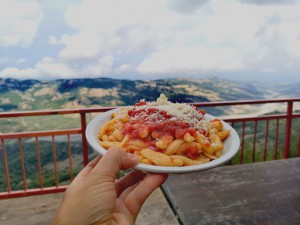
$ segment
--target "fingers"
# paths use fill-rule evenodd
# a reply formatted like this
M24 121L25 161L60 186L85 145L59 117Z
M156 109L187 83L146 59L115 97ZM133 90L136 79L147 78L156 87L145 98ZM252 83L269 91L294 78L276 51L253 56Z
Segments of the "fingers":
M101 158L102 156L100 155L98 156L86 165L80 172L77 176L86 176L97 164Z
M125 200L130 193L135 189L138 184L137 182L136 184L135 184L131 186L126 189L121 193L120 194L118 197L118 199L123 200L121 201L125 202Z
M129 187L133 185L134 185L142 180L147 174L144 173L140 171L137 171L133 170L128 174L120 179L116 182L116 186L117 196L118 196L125 190Z
M136 218L142 206L145 201L154 190L162 184L164 183L168 176L167 174L152 174L145 177L145 178L142 182L137 185L133 191L129 194L128 195L125 201L125 203L134 218Z
M101 158L100 154L99 156L98 156L86 165L75 178L72 182L72 184L76 186L77 185L84 180L86 176L90 173L97 164Z
M100 161L95 167L93 171L93 173L106 174L111 174L112 178L114 179L118 176L120 169L128 169L134 167L138 162L138 158L136 155L124 152L124 151L119 148L115 147L111 147L102 157Z

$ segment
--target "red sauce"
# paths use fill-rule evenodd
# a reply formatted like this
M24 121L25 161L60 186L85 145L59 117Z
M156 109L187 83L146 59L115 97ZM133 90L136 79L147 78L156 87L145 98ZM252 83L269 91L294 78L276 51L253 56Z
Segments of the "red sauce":
M152 123L148 123L144 121L139 121L135 120L124 124L121 130L124 134L128 134L131 138L135 138L139 137L135 135L135 131L137 132L140 130L146 129L150 132L149 133L153 132L168 133L174 136L179 139L183 137L185 133L189 132L192 136L195 134L197 130L189 128L188 124L182 122L172 121L168 122L164 122L156 124Z
M204 135L207 135L206 130L199 128L195 129L191 128L189 124L181 121L175 120L170 120L173 116L164 111L154 108L142 108L138 107L148 104L144 101L140 101L139 103L135 104L135 107L128 111L128 114L131 119L128 123L126 123L122 126L121 131L124 135L129 135L130 139L143 141L150 149L161 152L164 150L158 148L155 144L158 139L163 140L169 143L174 139L182 139L186 133L190 133L193 137L197 131ZM194 146L187 150L187 156L193 159L198 158L197 148ZM146 129L149 133L146 138L141 138L140 133ZM205 111L199 110L199 113L205 114ZM156 133L153 138L150 134ZM155 116L151 117L152 114L156 114Z
M148 116L156 113L160 114L163 118L168 119L172 117L173 116L169 115L166 111L160 111L157 109L153 108L141 109L134 108L130 110L129 109L128 114L131 118L132 117L138 116L143 118L143 116L145 120L147 117Z

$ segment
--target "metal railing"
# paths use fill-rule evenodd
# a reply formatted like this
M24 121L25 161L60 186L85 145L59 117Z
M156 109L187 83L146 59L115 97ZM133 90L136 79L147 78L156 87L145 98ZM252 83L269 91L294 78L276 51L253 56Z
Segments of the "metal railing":
M115 107L101 107L99 108L94 108L70 110L49 110L35 111L13 112L4 112L0 113L0 145L1 153L0 169L2 164L3 171L0 171L4 176L3 181L0 181L5 183L5 190L0 190L0 199L44 194L61 192L65 190L68 184L59 181L58 176L58 165L57 154L61 152L57 147L56 139L60 136L66 136L67 160L68 162L66 167L69 171L68 182L72 182L74 175L72 145L72 137L78 135L80 136L82 159L82 167L86 165L89 161L89 149L85 135L85 131L87 122L87 114L96 113L102 113ZM296 157L300 157L300 114L294 112L294 102L300 102L300 98L292 99L268 100L235 101L217 102L193 103L197 107L208 109L214 107L238 106L243 105L278 104L286 104L285 112L267 115L224 118L224 120L230 124L238 131L241 141L239 153L228 164L232 164L252 162L283 158ZM36 117L40 117L56 115L69 115L71 114L80 115L80 127L69 129L63 129L40 131L1 133L1 120L15 118ZM35 152L35 158L37 178L37 186L28 187L29 182L26 175L26 162L24 158L23 139L31 139L35 146L33 152ZM17 141L18 155L20 167L21 179L19 187L23 187L16 190L11 187L11 180L9 164L12 157L8 158L7 142L11 140ZM45 186L43 180L43 170L41 153L40 148L40 139L47 137L51 147L52 152L51 161L53 161L51 172L53 172L53 185ZM274 136L270 139L270 127L271 125ZM291 155L291 140L293 145ZM283 144L278 141L283 139ZM273 150L270 152L270 145ZM257 158L260 154L260 159Z

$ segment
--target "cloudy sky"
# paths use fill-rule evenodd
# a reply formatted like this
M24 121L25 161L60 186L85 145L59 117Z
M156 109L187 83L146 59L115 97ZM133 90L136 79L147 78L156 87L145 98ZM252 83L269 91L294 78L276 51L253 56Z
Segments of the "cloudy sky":
M300 82L300 0L155 0L51 0L0 0L0 78L37 79L48 79L94 77L104 77L138 79L151 79L175 77L209 77L213 76L241 80L281 81Z

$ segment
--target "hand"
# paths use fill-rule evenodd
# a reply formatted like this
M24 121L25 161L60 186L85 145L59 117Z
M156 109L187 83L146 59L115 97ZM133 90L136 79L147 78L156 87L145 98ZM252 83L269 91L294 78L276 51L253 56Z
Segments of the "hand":
M138 157L132 154L129 154L116 147L111 147L102 158L99 156L89 163L76 177L66 190L64 198L55 215L53 221L53 225L89 225L112 224L133 225L144 202L153 191L158 187L167 179L167 175L159 174L147 174L137 171L132 171L118 181L117 178L121 169L128 169L134 167L138 162Z

